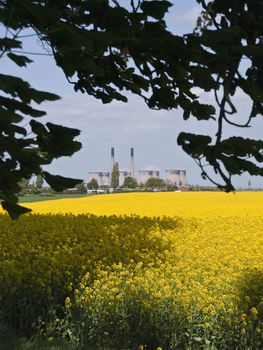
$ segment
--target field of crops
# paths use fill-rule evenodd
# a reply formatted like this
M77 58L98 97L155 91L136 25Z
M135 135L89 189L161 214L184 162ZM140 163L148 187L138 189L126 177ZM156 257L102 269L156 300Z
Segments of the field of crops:
M185 349L263 349L263 193L142 193L103 195L84 198L25 204L33 209L35 214L23 217L16 222L12 221L5 215L0 215L0 327L11 327L26 337L37 334L51 342L61 338L72 344L84 344L86 349Z
M202 192L177 193L171 192L166 193L162 192L160 193L137 193L102 195L97 195L78 199L76 198L49 202L27 203L22 205L33 209L35 213L62 213L83 214L90 213L96 215L128 215L135 214L141 216L168 216L172 217L177 216L183 217L226 216L262 216L263 193L259 192L222 193Z

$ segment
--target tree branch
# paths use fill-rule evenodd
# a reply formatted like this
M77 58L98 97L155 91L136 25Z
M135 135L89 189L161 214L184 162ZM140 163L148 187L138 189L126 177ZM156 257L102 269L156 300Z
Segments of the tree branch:
M22 51L16 50L11 50L11 52L21 54L33 55L44 56L53 56L53 54L49 53L33 52Z
M117 6L115 7L120 7L120 5L117 0L112 0L112 2Z
M137 6L135 6L134 0L131 0L131 6L134 12L137 12L141 4L141 0L138 0Z

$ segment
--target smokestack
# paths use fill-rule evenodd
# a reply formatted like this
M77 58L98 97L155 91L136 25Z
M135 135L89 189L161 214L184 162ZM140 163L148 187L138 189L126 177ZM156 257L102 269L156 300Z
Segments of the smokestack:
M135 177L134 170L134 148L132 148L130 149L130 153L131 169L131 177L135 178L133 177Z
M115 163L115 157L114 153L114 149L112 146L111 151L111 156L112 168L112 170Z

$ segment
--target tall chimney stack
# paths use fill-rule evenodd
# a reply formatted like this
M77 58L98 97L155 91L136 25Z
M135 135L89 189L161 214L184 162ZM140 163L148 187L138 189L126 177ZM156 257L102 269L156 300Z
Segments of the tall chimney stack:
M135 177L134 170L134 148L131 148L130 150L130 154L131 170L131 177L135 178L133 177Z
M115 163L115 157L114 153L114 149L112 146L111 151L111 156L112 170L113 168L113 167Z

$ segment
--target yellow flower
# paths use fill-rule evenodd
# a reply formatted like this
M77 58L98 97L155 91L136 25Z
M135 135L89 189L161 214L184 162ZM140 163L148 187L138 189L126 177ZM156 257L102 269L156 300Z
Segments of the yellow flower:
M65 308L68 309L71 307L71 301L69 297L66 297L65 302Z
M253 316L256 317L257 317L258 313L257 309L254 307L252 307L250 311Z
M242 335L246 335L246 330L247 329L243 328L242 327L241 332Z
M65 298L65 308L70 309L72 305L96 320L107 320L118 319L116 313L124 312L134 305L152 321L164 312L165 316L176 315L203 329L220 331L221 324L226 324L230 328L229 335L236 328L246 335L252 327L260 309L260 298L256 299L261 287L261 278L263 271L263 263L261 247L263 243L262 228L262 211L263 193L239 193L235 195L222 193L198 193L145 193L121 194L27 204L40 214L26 216L14 223L8 221L5 216L0 215L0 249L1 253L0 270L0 285L4 292L0 297L2 305L21 305L18 299L25 291L28 304L23 306L25 310L38 305L40 296L45 301L57 300L70 292L71 298ZM251 296L242 297L239 290L251 290ZM27 324L32 324L33 320L29 319ZM29 318L35 313L29 312ZM259 333L261 325L255 331ZM139 216L128 216L135 213ZM53 214L46 214L50 210ZM135 321L139 325L141 320ZM243 309L240 313L240 304Z

